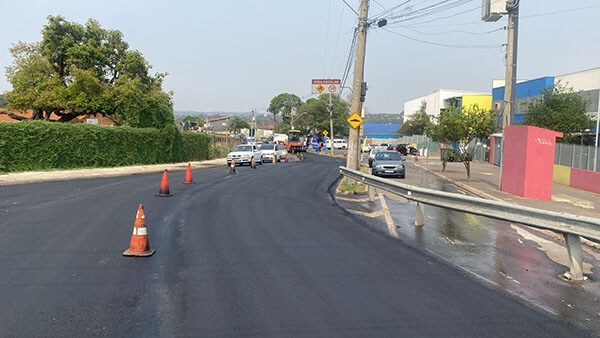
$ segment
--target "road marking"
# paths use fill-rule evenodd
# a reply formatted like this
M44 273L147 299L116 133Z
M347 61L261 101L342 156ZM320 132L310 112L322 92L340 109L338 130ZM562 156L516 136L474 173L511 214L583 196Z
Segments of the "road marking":
M380 216L384 214L384 210L380 210L368 213L351 209L348 209L348 211L354 214L355 214L367 217L374 218Z
M343 201L358 202L366 202L368 201L368 197L366 198L361 198L357 199L344 197L336 197L336 199L345 200Z
M393 220L389 211L384 195L382 193L378 193L379 197L382 207L383 212L386 222L388 229L388 231L393 237L398 238L398 233Z

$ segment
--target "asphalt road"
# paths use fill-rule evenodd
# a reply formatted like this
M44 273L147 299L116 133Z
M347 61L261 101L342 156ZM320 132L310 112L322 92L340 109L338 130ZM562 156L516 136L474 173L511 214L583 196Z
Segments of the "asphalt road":
M175 336L470 336L550 337L583 334L463 275L459 270L366 226L361 220L336 206L327 191L335 179L340 160L308 154L304 162L261 166L256 171L238 167L238 175L229 176L225 167L194 171L195 185L182 185L184 172L170 174L171 191L176 194L169 198L156 197L161 174L0 187L0 337L89 336L98 335L136 337ZM144 203L151 246L158 251L150 258L121 257L128 245L138 203Z

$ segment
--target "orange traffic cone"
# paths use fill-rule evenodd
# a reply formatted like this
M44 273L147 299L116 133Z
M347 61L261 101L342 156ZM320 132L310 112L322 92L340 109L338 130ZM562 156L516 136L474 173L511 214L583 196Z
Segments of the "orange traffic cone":
M159 193L154 196L164 197L168 197L173 195L170 192L168 180L168 174L166 168L163 173L163 174L159 190Z
M188 165L185 176L184 184L194 184L191 171L191 165L189 162Z
M285 163L288 163L289 161L288 157L288 153L286 153L285 158Z
M273 154L272 160L272 164L274 164L275 166L276 162L276 154Z
M123 256L135 256L144 257L153 255L156 251L150 249L143 205L139 204L134 225L133 231L130 242L129 248L123 252Z
M234 160L231 160L230 166L230 170L229 173L232 174L236 174L235 164Z

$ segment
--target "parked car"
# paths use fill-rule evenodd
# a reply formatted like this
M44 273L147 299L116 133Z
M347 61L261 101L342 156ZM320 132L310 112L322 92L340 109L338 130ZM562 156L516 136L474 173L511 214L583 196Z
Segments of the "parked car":
M275 156L277 162L279 162L281 158L280 154L277 150L277 145L273 144L261 144L260 148L262 155L262 161L265 162L272 162L273 156Z
M397 176L395 177L405 178L405 167L404 162L402 158L398 152L394 151L379 151L375 156L372 164L373 168L373 175L378 176Z
M395 150L396 146L395 144L390 144L387 146L387 150L391 150L389 151Z
M372 148L369 153L368 162L368 166L371 167L372 167L373 161L376 154L381 151L380 149L376 148Z
M406 156L408 153L408 149L407 151L406 145L402 144L398 144L396 147L396 151L400 152L401 154Z
M325 145L327 149L331 149L331 139L327 138L325 142Z
M237 165L249 164L250 165L253 157L256 164L262 164L262 154L260 150L256 145L248 144L243 144L235 147L227 156L227 163L229 167L232 161Z
M334 149L346 149L347 147L347 141L343 139L334 139L333 141L333 145Z

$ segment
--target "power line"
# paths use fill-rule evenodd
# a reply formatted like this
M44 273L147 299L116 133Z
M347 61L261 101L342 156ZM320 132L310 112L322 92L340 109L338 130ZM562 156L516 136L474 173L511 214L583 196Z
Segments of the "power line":
M591 6L590 6L575 8L558 11L542 13L524 16L520 16L520 18L530 18L544 16L558 14L570 12L587 9L600 7L600 5L593 5Z
M342 24L343 23L344 11L345 7L341 6L342 11L341 9L340 21L339 23L335 46L331 65L330 76L334 75L333 74L334 69L336 61L337 53L339 42Z
M587 9L600 7L600 5L594 5L590 6L568 9L557 11L549 12L534 14L530 15L520 16L520 19L525 19L538 17L559 14L576 11ZM422 28L445 27L458 26L477 25L483 23L480 21L472 21L474 22L455 23L434 25L430 25L419 27ZM427 23L432 21L428 21L426 22L412 23L411 26L419 26ZM468 11L472 11L481 8L481 6L470 10ZM502 0L495 0L500 1ZM459 14L465 14L464 13Z
M343 91L351 69L352 69L352 63L354 56L354 49L355 49L358 36L358 29L355 28L354 33L353 39L351 44L349 53L346 65L344 72L342 76L341 85L340 96L342 95Z
M392 20L387 25L413 20L440 13L450 10L465 4L473 0L459 0L452 3L437 7L423 13L418 13L418 11L395 17L389 19L393 19L397 18L397 20ZM437 18L426 22L434 21L455 16L477 9L477 8L465 11L446 17ZM477 7L481 9L481 6Z
M384 6L378 1L376 0L372 0L381 7L386 11L388 10L384 7L386 6Z
M329 0L328 6L326 32L325 49L325 53L323 69L323 73L322 74L324 78L325 76L327 64L327 55L329 47L329 42L328 44L329 38L330 19L331 5L331 0Z
M347 0L342 0L357 16L360 16L358 12L351 6L345 1Z
M423 40L416 38L411 37L388 29L386 28L382 28L386 31L393 34L410 40L427 44L434 45L442 47L455 48L460 48L462 49L467 48L471 48L488 49L501 47L501 44L487 45L468 45L448 44L440 43L429 41Z
M410 30L417 33L425 35L440 35L456 33L460 33L474 35L485 35L490 34L494 32L505 30L506 30L506 26L484 32L476 32L460 30L454 30L432 33L420 31L411 27L404 25L397 25L398 27Z
M390 14L396 9L412 1L413 0L407 0L398 5L392 7L388 10L383 11L371 17L371 20L375 20L375 19L380 17L388 13L390 13ZM428 0L423 1L424 2Z

